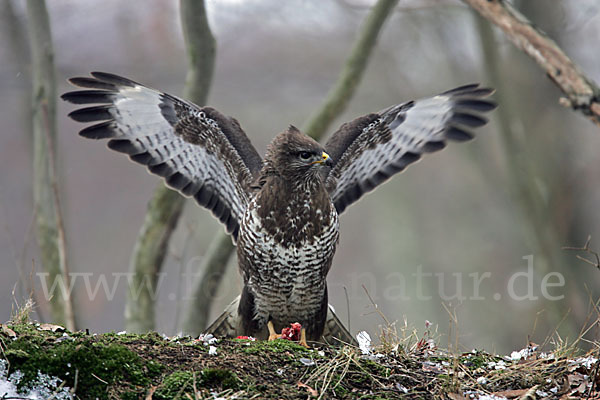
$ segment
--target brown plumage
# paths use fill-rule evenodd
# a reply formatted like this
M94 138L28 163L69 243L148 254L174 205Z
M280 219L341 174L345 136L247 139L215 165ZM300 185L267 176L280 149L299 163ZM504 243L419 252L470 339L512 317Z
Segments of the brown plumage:
M422 154L443 149L449 140L465 141L474 137L468 128L483 126L488 121L481 115L495 108L494 102L484 99L494 91L474 85L466 85L423 100L409 102L358 118L342 126L324 146L291 127L274 138L262 160L235 119L228 117L209 107L201 107L113 74L94 72L91 78L72 78L70 82L87 90L65 93L62 98L76 104L100 104L73 111L70 115L76 121L97 123L79 132L83 137L108 140L111 149L128 154L133 161L146 165L150 172L163 177L168 185L212 211L237 243L238 265L244 280L243 292L207 330L212 333L230 336L246 335L267 338L267 324L279 331L295 322L302 323L308 340L353 341L352 337L328 306L326 276L332 264L339 233L338 215L364 194L421 158Z

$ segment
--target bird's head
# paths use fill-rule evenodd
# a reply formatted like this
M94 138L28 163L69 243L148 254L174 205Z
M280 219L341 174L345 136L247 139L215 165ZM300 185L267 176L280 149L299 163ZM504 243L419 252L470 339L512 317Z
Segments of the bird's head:
M296 127L290 126L287 130L277 135L272 141L268 147L265 160L269 168L273 169L281 176L288 179L293 179L299 177L311 177L316 176L323 166L332 166L332 160L319 143L301 132Z

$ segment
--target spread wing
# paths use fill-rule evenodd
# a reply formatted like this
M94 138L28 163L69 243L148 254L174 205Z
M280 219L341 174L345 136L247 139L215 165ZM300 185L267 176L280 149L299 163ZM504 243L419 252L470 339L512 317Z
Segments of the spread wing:
M191 196L201 205L209 209L225 226L227 231L236 239L240 221L249 199L249 188L255 174L260 170L261 159L236 120L225 116L210 107L200 107L176 97L157 91L125 78L103 72L93 72L91 77L78 77L69 79L72 84L87 89L63 94L62 99L77 104L99 104L94 106L77 109L68 115L78 122L95 122L95 124L81 130L79 135L92 139L109 139L108 147L116 151L128 154L131 160L147 166L149 171L164 178L167 185L186 196Z
M442 150L448 140L463 142L474 138L469 128L480 127L488 122L481 114L492 110L497 106L494 102L484 98L493 93L492 89L480 88L478 84L462 86L433 97L394 106L379 112L363 116L343 125L326 143L325 148L335 163L326 178L327 188L339 214L363 195L421 158L422 154Z

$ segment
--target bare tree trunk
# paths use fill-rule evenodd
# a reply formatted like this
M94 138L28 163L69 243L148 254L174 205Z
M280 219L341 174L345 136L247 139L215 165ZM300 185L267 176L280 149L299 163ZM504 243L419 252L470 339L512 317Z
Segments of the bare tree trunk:
M527 230L526 234L536 254L535 267L539 274L546 274L553 271L559 271L564 263L564 255L561 249L560 233L547 201L543 196L536 181L546 178L535 173L535 162L527 150L532 148L525 133L517 130L522 124L514 123L521 118L519 110L518 97L510 95L511 86L503 75L501 66L503 62L494 39L494 33L489 22L479 15L475 15L487 73L494 87L503 88L495 94L499 105L496 114L499 130L503 144L503 150L508 170L509 183L513 197L519 209L521 218ZM564 302L546 301L549 316L557 323L562 323L562 328L569 330L569 336L578 334L573 320L561 321L569 312ZM578 290L573 285L574 279L567 279L566 284L572 293ZM546 171L553 168L546 166L540 169ZM569 271L564 271L564 275L570 275Z
M335 84L329 93L324 103L306 125L304 132L317 140L322 137L332 121L344 111L360 82L367 65L371 53L384 23L399 0L379 0L369 13L353 47ZM184 332L193 335L199 334L208 324L208 319L214 296L224 275L229 258L233 252L234 247L230 239L224 232L220 231L212 241L203 263L199 269L204 272L196 284L192 297L193 301L187 312L184 325Z
M130 332L146 332L155 328L155 298L159 274L166 256L169 242L185 203L185 199L176 192L167 188L161 182L149 204L146 216L136 242L130 264L130 268L134 275L133 282L129 289L125 311L126 329ZM188 69L184 97L199 105L204 104L208 95L214 67L216 45L208 24L204 1L194 0L182 0L180 4L183 31L188 55Z
M66 256L66 246L59 201L55 170L56 138L56 86L53 57L52 39L48 14L44 0L27 0L28 24L31 48L33 88L32 101L32 114L34 153L34 186L33 190L37 227L37 239L41 252L41 265L48 274L47 279L50 285L58 279L66 290L61 293L60 289L49 299L51 307L53 320L57 323L63 324L70 330L76 330L75 317L72 306L69 280L70 280Z
M25 28L21 25L22 21L18 18L11 0L2 0L2 18L0 18L2 25L2 32L8 40L5 41L10 47L11 52L14 56L12 63L18 68L23 68L29 59L28 55L29 47L26 38Z
M304 128L304 132L315 139L321 138L335 118L341 114L346 108L360 82L383 25L399 0L379 0L369 13L346 62L334 86L327 96L326 100L309 121Z
M219 230L211 242L199 269L202 273L193 285L194 291L191 302L185 315L183 330L186 334L197 335L208 325L211 307L217 290L226 271L226 267L235 247L232 243L231 237L223 231Z
M12 73L17 74L20 82L19 100L23 105L19 111L18 119L22 121L26 132L33 132L31 120L31 78L29 74L29 68L25 67L30 64L29 49L29 45L27 39L26 27L15 11L12 0L3 0L0 6L0 36L3 37L10 50L11 55L7 61L7 65L12 65ZM19 259L16 255L15 249L15 265L17 265L19 270L19 284L20 296L24 297L33 295L32 285L28 284L25 269L25 263L23 258ZM28 145L32 145L31 135L28 135ZM40 320L45 320L40 315ZM41 311L38 307L35 311Z

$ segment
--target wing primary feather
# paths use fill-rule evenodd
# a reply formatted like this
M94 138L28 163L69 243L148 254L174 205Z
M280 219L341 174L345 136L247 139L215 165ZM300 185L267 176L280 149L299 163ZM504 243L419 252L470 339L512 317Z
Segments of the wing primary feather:
M450 94L455 98L466 97L485 97L489 96L494 93L495 90L490 88L477 88L471 90L458 92Z
M413 163L417 161L421 158L421 154L412 152L411 153L410 151L403 154L396 164L400 163L406 166Z
M473 139L474 135L471 133L463 129L453 126L449 126L448 128L447 126L445 133L445 137L451 140L453 140L461 142L467 141Z
M442 141L427 141L423 146L423 151L429 153L436 152L441 150L446 147L446 142Z
M138 154L143 151L137 148L130 140L126 139L112 139L107 144L109 148L115 151L128 154L130 155L134 155Z
M79 132L80 136L91 139L105 139L115 137L115 126L114 121L107 121L102 123L101 123L90 126L83 129Z
M103 72L99 72L95 71L90 74L95 78L103 82L109 83L118 86L133 87L140 84L136 82L131 80L114 74Z
M165 177L171 175L173 171L172 169L167 163L163 162L155 165L152 165L148 166L149 171L153 173L162 177Z
M451 121L459 124L471 127L477 127L485 125L489 121L485 118L474 114L459 112L454 112L451 118Z
M111 104L114 100L114 96L118 93L113 91L97 90L83 90L79 91L74 91L65 93L60 97L64 100L74 104Z
M474 111L484 112L488 112L493 110L497 108L497 104L493 100L475 99L466 99L460 98L453 101L455 105L459 109L466 109Z
M101 106L88 107L75 110L68 114L69 117L76 121L81 122L91 122L109 120L113 118L110 111L114 109L114 105L103 105Z
M152 161L152 157L149 153L145 152L145 153L138 154L130 156L130 159L135 162L138 163L145 165Z
M110 91L116 91L117 87L113 84L105 82L100 81L96 79L88 77L75 77L67 79L72 85L85 88L92 89L98 89Z
M441 95L451 95L462 94L466 92L471 92L479 87L479 83L471 83L473 84L468 84L457 87L446 91L441 93Z

